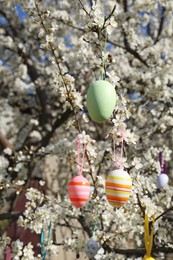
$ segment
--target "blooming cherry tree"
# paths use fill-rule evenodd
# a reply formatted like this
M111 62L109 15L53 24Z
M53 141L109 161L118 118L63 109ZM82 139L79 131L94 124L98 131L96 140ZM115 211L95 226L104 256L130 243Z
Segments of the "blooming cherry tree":
M120 0L114 1L91 0L65 1L32 0L28 1L7 0L0 2L0 36L1 56L0 81L1 85L0 112L1 121L0 136L0 185L1 199L0 226L1 234L0 247L2 258L10 252L12 259L49 259L53 255L58 255L61 249L72 252L76 259L144 259L150 259L151 255L157 259L166 259L167 253L173 253L172 219L171 212L173 210L172 165L173 86L172 68L173 4L171 0L145 1ZM99 79L106 80L114 86L117 96L116 105L110 118L102 124L91 120L86 105L87 92L91 83ZM119 161L132 178L132 191L128 201L124 206L118 208L110 206L105 193L105 181L108 174L115 169ZM88 202L81 208L75 208L69 199L67 189L69 181L76 175L80 166L77 158L83 155L77 149L76 143L80 140L80 147L86 147L83 162L82 174L90 182L90 194ZM162 188L157 186L157 177L162 173L163 161L167 162L166 173L169 177L169 183ZM22 240L21 233L29 231L34 232L39 242ZM8 230L15 222L15 239ZM65 228L66 232L63 237L58 228ZM158 161L160 152L163 160Z

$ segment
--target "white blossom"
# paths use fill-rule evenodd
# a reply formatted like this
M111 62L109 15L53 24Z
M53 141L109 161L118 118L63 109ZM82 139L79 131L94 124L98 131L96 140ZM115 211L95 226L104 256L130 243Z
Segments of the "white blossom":
M100 248L94 259L140 259L140 257L117 254L115 249L136 250L144 247L144 213L148 214L150 222L155 215L154 234L154 244L158 251L155 257L165 259L165 253L159 252L162 248L172 251L171 243L173 239L171 221L171 215L173 191L171 187L173 171L172 151L173 123L173 110L172 106L173 96L172 53L173 19L173 2L164 0L156 1L130 0L118 3L112 0L82 1L59 1L57 6L55 1L1 0L2 13L0 35L0 44L3 54L0 63L0 97L0 143L2 152L0 158L0 184L2 213L10 214L10 207L14 212L16 203L24 191L27 199L24 212L19 218L16 225L40 234L44 229L45 235L44 245L47 259L61 250L70 251L82 259L87 257L84 252L88 236L99 242ZM102 78L110 82L115 88L117 98L111 116L103 123L99 124L89 119L86 102L88 88L93 81L98 80ZM117 208L111 206L107 199L105 187L106 177L115 167L115 159L121 162L132 179L132 190L128 201L124 206ZM78 172L79 157L84 160L83 175L90 183L90 197L83 208L75 208L68 197L68 183ZM41 253L34 255L34 244L18 240L14 241L6 236L8 220L1 220L4 233L0 240L0 255L4 256L4 250L7 245L12 247L13 259L42 259ZM157 188L156 180L161 171L158 155L161 150L166 166L166 173L169 177L169 184L162 189ZM81 150L77 151L77 143L80 139ZM13 151L9 149L9 143L13 145ZM59 227L64 235L59 236ZM47 243L48 233L50 229L50 237ZM14 199L15 192L20 195ZM105 251L106 245L111 250Z
M39 141L43 138L42 137L41 135L38 131L34 130L30 133L30 137L35 140L38 141Z

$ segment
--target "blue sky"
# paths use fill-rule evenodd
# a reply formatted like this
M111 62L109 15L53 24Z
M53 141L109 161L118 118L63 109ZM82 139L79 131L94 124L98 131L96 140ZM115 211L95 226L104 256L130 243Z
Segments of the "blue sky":
M20 20L23 21L26 19L27 15L27 13L26 12L22 10L22 8L20 4L17 4L16 7L16 11L18 15Z

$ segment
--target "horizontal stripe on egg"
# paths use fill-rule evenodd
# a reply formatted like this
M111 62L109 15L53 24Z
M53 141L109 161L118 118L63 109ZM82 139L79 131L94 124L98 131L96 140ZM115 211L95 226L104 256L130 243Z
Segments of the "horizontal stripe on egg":
M86 186L90 186L88 182L81 182L83 181L79 182L80 181L77 182L72 180L69 185L77 185Z
M108 175L107 179L116 180L120 180L131 181L131 178L129 177L125 177L112 175Z
M80 200L81 197L84 198L88 199L88 194L86 193L79 193L81 194L77 193L71 193L69 194L70 198L71 199L72 199L76 197L78 197Z
M90 193L90 190L86 189L82 189L78 190L74 189L69 189L68 191L71 195L72 193L79 194L83 194L81 193L86 194Z
M110 194L115 195L113 194L118 194L118 196L122 196L125 195L129 196L130 192L131 191L120 191L114 190L106 189L106 194L112 195Z
M110 204L117 207L121 207L124 203L120 203L113 201L109 201Z
M79 197L81 198L75 197L71 197L71 199L70 197L71 201L76 201L85 202L89 199L87 198L83 198Z
M116 183L123 184L127 184L125 183L130 184L131 184L132 181L128 179L129 180L125 179L113 179L109 178L109 175L107 178L107 182Z
M106 187L109 186L113 188L124 188L131 189L132 188L132 184L131 183L123 184L110 182L106 181Z
M132 182L130 181L114 180L109 180L111 179L107 178L106 183L110 183L112 185L127 185L131 186L132 184Z
M108 195L107 194L107 199L110 200L124 201L127 201L128 199L129 198L123 197L119 197Z
M116 197L116 195L108 194L106 195L108 200L112 200L123 201L127 201L129 197L129 195L127 196L125 195L121 196L117 195Z
M80 190L85 191L89 191L90 190L90 186L76 185L69 185L68 190L71 191L77 190L78 191L82 191Z
M115 190L116 192L116 190L121 192L122 191L131 192L131 188L124 188L109 186L107 184L106 189L107 191L107 189L111 190Z
M113 200L109 200L109 203L114 204L115 203L121 205L123 205L127 202L125 201Z

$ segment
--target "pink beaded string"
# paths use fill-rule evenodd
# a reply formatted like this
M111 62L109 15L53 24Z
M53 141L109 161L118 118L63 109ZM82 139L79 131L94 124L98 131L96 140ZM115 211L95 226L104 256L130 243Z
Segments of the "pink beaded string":
M79 137L77 140L77 150L78 164L78 175L81 176L83 172L85 159L86 144L85 142L83 145L83 149L82 158L82 162L79 161L81 161L80 157L81 151L80 152L81 148L81 143Z
M115 146L116 148L115 142L115 138L113 138L113 142L114 156L114 160L116 168L121 169L123 169L123 157L124 143L124 133L125 132L121 131L121 149L120 158L120 162L117 162L116 153L116 151Z

